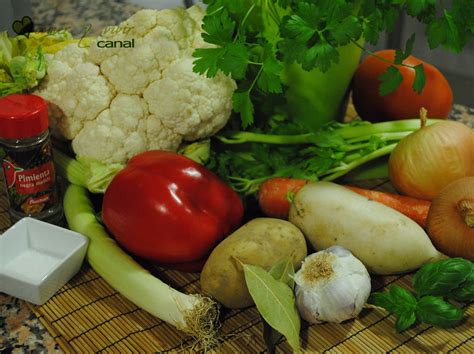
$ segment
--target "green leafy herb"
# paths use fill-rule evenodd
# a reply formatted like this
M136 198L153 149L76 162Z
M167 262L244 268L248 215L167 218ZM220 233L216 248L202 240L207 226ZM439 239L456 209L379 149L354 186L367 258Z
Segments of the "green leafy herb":
M463 302L470 302L474 301L474 263L471 262L472 268L470 273L464 282L462 283L456 288L446 295L447 298Z
M275 264L269 272L273 277L274 279L284 283L288 285L292 290L294 287L294 282L293 277L295 272L294 269L292 259L288 259ZM280 340L283 335L270 326L262 316L263 328L263 336L269 353L274 353L276 345Z
M286 284L273 278L274 277L260 267L251 265L243 264L244 273L247 286L259 312L269 325L284 335L295 352L300 352L299 334L301 325L299 316L296 308L294 295L292 289Z
M247 91L235 92L233 95L233 109L237 112L241 114L242 120L242 125L244 129L251 124L253 120L253 116L254 110L253 104L250 98L250 92L248 89Z
M385 72L378 78L381 83L379 87L379 92L381 96L385 96L396 90L396 88L400 85L403 80L403 77L398 68L394 66L389 66Z
M373 293L368 301L386 309L390 312L398 316L398 319L396 325L396 330L400 332L408 328L415 323L416 319L415 310L416 312L417 301L415 297L408 291L396 285L392 285L389 289L389 292L381 293Z
M454 258L436 262L424 266L418 271L413 279L413 287L417 292L416 297L407 290L395 285L391 286L388 292L375 292L369 297L369 302L384 308L391 313L397 316L396 329L399 332L411 327L418 320L435 326L447 328L455 326L463 317L462 309L446 301L443 297L468 302L474 300L474 263L461 258Z
M207 167L215 172L235 190L245 196L256 192L260 184L271 177L287 177L311 180L325 180L330 181L340 177L368 161L390 154L398 141L414 130L419 129L419 123L415 120L371 124L367 122L356 121L343 124L334 122L326 125L316 132L290 135L284 134L271 134L271 132L288 127L287 122L278 115L274 129L273 125L266 127L266 133L248 132L244 131L223 133L216 136L222 145L248 144L248 151L236 150L227 147L218 153L213 153Z
M474 6L472 0L456 0L448 9L443 3L432 0L357 0L270 0L266 1L230 0L206 0L208 7L203 22L203 40L218 47L196 50L194 71L213 77L220 70L237 80L239 88L234 99L234 109L242 116L242 127L247 128L255 122L253 107L260 97L272 94L285 95L284 72L294 62L307 71L315 69L324 72L341 60L338 49L350 43L357 44L362 37L371 44L377 44L380 33L393 31L399 14L404 12L426 26L428 42L431 48L441 46L459 53L474 35ZM397 50L395 60L381 78L381 93L385 95L394 92L403 79L395 65L409 66L417 72L413 88L420 93L425 83L423 67L403 64L403 60L411 54L415 39L413 34L402 49Z
M443 300L443 297L425 296L419 300L416 309L417 316L421 321L435 326L447 328L455 326L463 317L463 311L459 308Z
M429 295L440 296L444 296L450 293L454 289L458 288L462 283L466 281L467 277L471 275L472 271L472 262L461 258L454 258L425 265L417 272L413 279L413 287L419 296Z
M422 90L425 85L426 81L426 77L424 73L423 64L419 64L414 67L415 73L415 77L413 85L413 90L421 94Z
M274 279L284 283L288 285L289 287L293 289L295 284L293 277L295 272L292 259L289 258L274 265L269 272L273 277Z

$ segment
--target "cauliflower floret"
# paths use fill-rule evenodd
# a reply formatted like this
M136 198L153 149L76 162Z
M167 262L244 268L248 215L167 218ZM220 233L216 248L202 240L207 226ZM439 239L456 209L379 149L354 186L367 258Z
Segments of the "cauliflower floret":
M201 38L201 24L204 12L200 7L193 7L189 9L141 10L120 25L123 31L111 31L96 39L88 50L73 44L55 54L48 62L48 74L36 93L50 102L50 120L54 132L72 141L72 146L77 156L93 158L106 163L124 163L133 156L145 150L156 149L176 151L184 140L191 141L210 136L223 127L229 119L232 107L232 95L237 86L232 79L222 73L211 79L192 72L194 48L209 47ZM101 41L131 41L133 38L134 48L102 48L97 44Z
M67 139L73 139L82 129L86 121L96 119L99 113L108 107L115 93L101 74L98 66L85 61L87 50L72 44L60 51L49 60L48 73L37 93L54 105L50 115L54 132L61 135Z
M203 137L211 136L221 129L227 122L232 105L229 99L235 89L235 83L222 74L217 75L215 79L209 82L202 80L201 76L192 71L193 60L189 57L175 61L163 72L162 79L154 82L145 90L144 97L149 104L149 110L169 128L183 136L185 140L193 141ZM173 93L173 99L170 101L170 93Z
M146 137L138 131L139 122L146 117L147 113L146 105L140 97L120 94L112 102L110 108L100 113L96 120L86 123L84 127L72 142L74 151L81 151L81 156L91 156L103 162L110 163L118 163L130 158L146 149L147 145Z

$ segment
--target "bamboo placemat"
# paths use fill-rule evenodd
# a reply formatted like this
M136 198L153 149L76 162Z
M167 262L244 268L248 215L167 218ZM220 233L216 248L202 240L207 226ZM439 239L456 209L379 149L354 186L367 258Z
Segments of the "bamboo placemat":
M177 330L133 305L114 290L85 263L80 272L43 306L28 305L65 352L172 352L190 348L192 340ZM368 309L363 311L358 319L339 324L308 325L304 321L301 334L302 346L304 350L315 352L327 351L332 353L353 352L447 352L474 353L474 305L466 306L466 320L454 329L445 330L426 325L418 325L400 334L394 331L394 318L381 309ZM220 332L224 339L216 351L225 353L236 352L265 352L265 344L262 337L262 323L255 307L241 310L222 311L221 328ZM188 293L200 292L198 275L166 270L159 268L151 268L154 274L175 288ZM391 284L397 284L410 289L412 275L399 276L373 277L373 290L381 289ZM388 182L379 180L363 183L363 187L388 191L393 191ZM10 223L6 213L6 201L4 197L0 202L0 230L6 229ZM277 345L277 352L291 352L290 346L283 340Z

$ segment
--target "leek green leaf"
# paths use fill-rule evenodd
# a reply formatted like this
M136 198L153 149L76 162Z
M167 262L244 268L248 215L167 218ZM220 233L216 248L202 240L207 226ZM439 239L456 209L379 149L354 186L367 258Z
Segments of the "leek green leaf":
M300 347L299 336L301 324L295 303L295 298L292 289L286 284L274 279L272 275L260 267L251 265L243 264L244 273L247 286L259 312L268 324L279 332L284 335L295 352L300 352Z

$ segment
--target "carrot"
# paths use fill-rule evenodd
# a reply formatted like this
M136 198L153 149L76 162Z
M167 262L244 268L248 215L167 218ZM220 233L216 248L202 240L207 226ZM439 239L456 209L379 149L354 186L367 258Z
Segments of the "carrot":
M426 227L426 224L428 213L431 203L430 201L418 199L406 196L385 192L364 189L357 187L346 185L346 187L359 194L366 197L371 200L378 202L394 209L407 216L416 222L422 227Z
M260 186L258 199L261 210L266 216L284 219L288 218L290 203L288 199L289 194L298 192L308 181L300 179L282 178L273 178L266 181ZM396 194L365 189L346 185L346 187L359 194L366 197L371 200L381 203L400 212L416 222L423 227L425 227L428 213L431 203L428 201L400 195Z
M283 219L288 219L288 215L290 207L290 203L288 199L289 194L298 192L308 181L308 180L276 177L267 180L261 184L259 188L258 199L260 208L265 215L272 217Z

